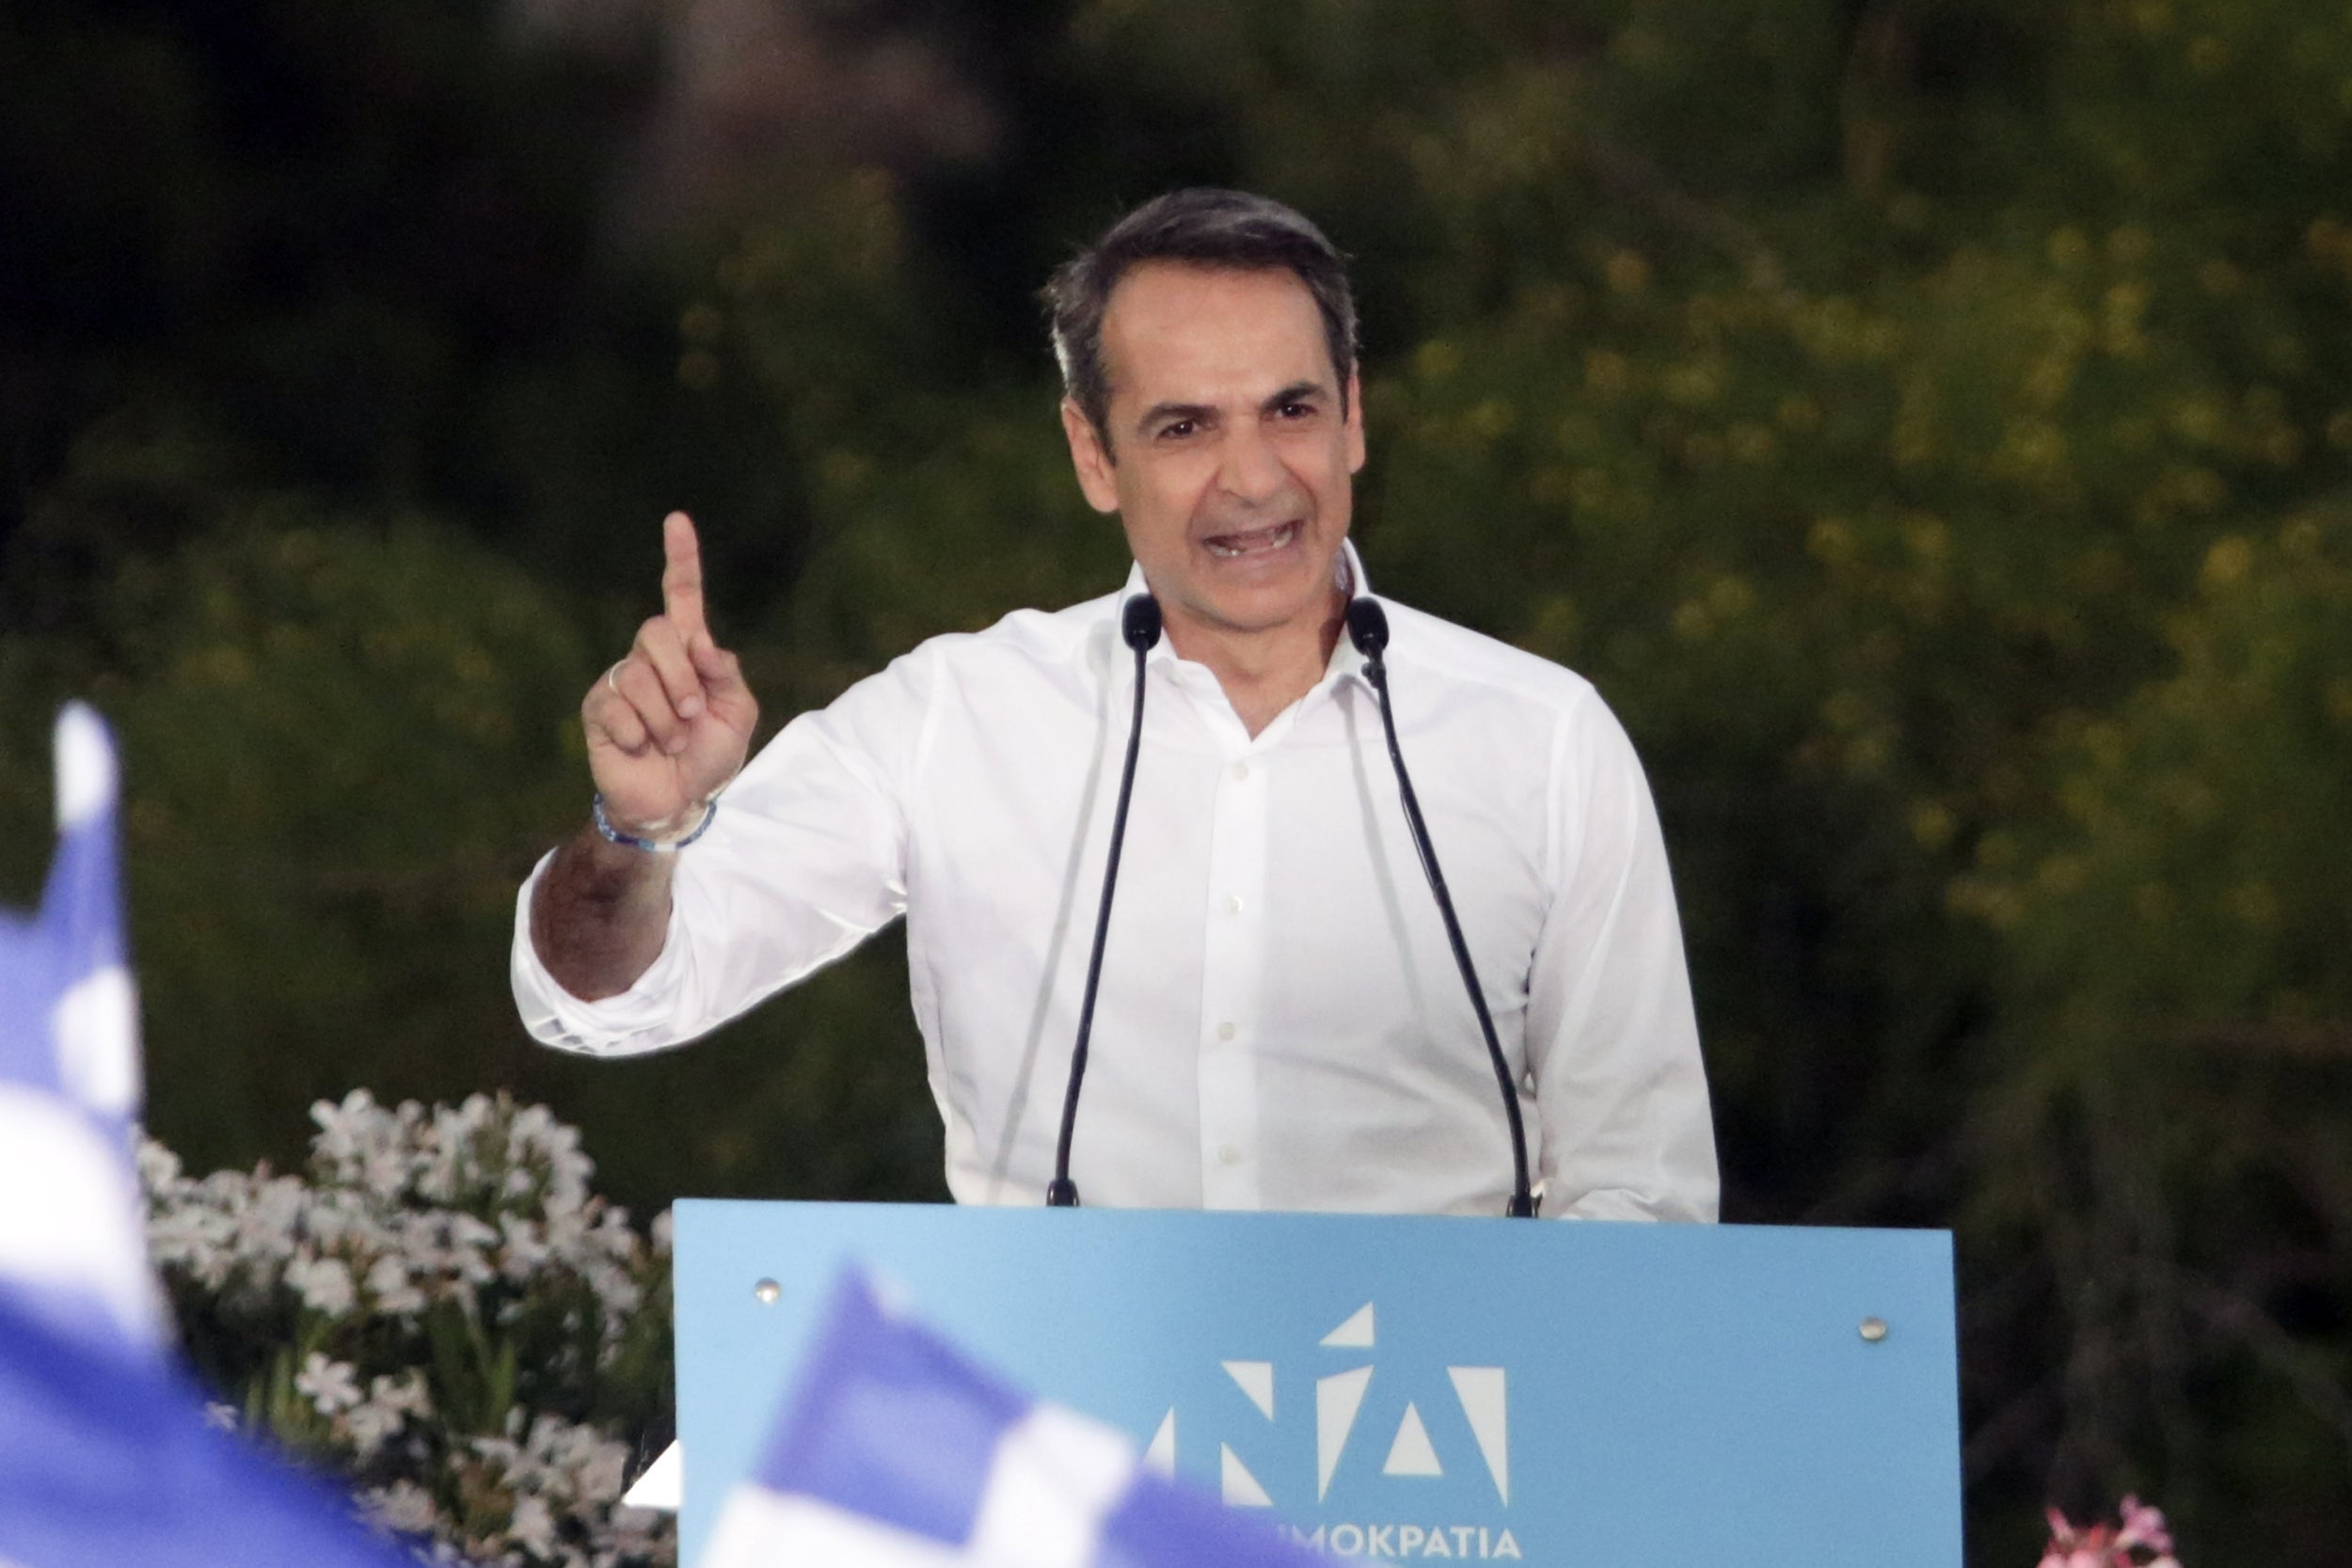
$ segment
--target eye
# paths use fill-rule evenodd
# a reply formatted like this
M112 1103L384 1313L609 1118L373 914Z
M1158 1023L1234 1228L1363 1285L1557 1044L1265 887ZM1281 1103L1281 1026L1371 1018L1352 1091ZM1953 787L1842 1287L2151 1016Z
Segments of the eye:
M1294 400L1279 404L1277 411L1279 417L1288 421L1311 418L1317 411L1316 405L1310 401Z
M1158 438L1181 440L1190 437L1198 429L1197 421L1189 419L1171 420L1157 431Z

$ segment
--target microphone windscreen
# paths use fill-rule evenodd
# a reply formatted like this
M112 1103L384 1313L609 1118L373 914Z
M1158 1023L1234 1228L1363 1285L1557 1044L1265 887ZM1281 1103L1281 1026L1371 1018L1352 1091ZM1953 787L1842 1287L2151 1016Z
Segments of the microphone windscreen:
M1369 596L1359 596L1350 600L1345 614L1350 640L1359 652L1368 658L1378 658L1389 642L1389 628L1385 613L1378 601Z
M1122 618L1122 637L1127 647L1138 651L1147 651L1155 645L1162 634L1162 613L1155 598L1147 594L1134 596L1126 601Z

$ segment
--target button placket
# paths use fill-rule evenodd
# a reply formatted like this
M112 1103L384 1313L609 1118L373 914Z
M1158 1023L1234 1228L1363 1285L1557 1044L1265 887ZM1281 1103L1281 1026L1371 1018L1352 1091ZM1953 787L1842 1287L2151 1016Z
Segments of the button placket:
M1205 1207L1254 1210L1263 1206L1260 1180L1256 1036L1265 981L1266 950L1262 921L1268 832L1268 801L1263 760L1235 758L1218 776L1202 913L1205 925L1202 1023L1199 1074L1200 1158Z

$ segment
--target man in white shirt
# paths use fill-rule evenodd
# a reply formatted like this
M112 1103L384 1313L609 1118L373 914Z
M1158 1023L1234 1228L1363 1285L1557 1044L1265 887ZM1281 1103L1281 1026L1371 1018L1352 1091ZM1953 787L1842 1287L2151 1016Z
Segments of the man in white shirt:
M983 634L935 639L786 729L746 767L756 704L704 622L698 546L682 515L665 521L664 608L583 702L597 820L543 863L520 896L513 969L518 1006L540 1039L590 1053L650 1050L694 1037L815 970L903 912L914 995L960 1201L1038 1203L1050 1175L1136 674L1119 630L1127 597L1155 594L1167 635L1147 657L1141 751L1071 1167L1089 1204L1499 1213L1513 1185L1499 1085L1405 822L1363 658L1343 635L1347 601L1369 591L1346 533L1365 443L1348 288L1339 255L1303 216L1260 197L1190 190L1147 203L1058 273L1051 290L1071 455L1089 502L1120 517L1137 565L1123 592L1053 614L1020 611ZM1515 1082L1548 1214L1711 1220L1717 1202L1712 1131L1668 871L1648 791L1623 732L1587 683L1554 664L1395 606L1388 659L1401 740Z

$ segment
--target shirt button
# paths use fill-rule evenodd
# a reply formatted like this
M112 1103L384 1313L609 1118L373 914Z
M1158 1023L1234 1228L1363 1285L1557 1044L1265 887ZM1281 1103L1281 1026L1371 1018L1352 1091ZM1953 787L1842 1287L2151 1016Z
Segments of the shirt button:
M1232 777L1237 781L1244 781L1248 779L1250 771L1248 764L1245 761L1234 763L1232 771Z
M1242 1158L1242 1151L1235 1146L1229 1143L1221 1147L1218 1151L1218 1158L1221 1163L1229 1166L1238 1164Z
M1225 1022L1218 1024L1216 1030L1217 1037L1220 1040L1229 1041L1232 1040L1237 1033L1236 1025L1231 1022Z
M1231 895L1226 901L1227 911L1231 914L1240 914L1244 907L1244 902L1240 895Z

